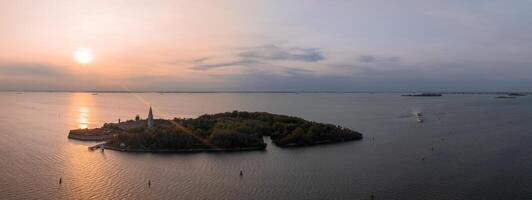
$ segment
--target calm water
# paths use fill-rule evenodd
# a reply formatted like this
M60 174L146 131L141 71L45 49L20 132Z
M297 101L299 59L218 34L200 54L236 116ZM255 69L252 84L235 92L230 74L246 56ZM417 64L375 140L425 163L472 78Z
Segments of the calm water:
M515 99L495 99L489 95L446 95L440 98L421 98L401 97L395 94L157 94L61 93L24 93L0 92L0 199L368 199L372 192L379 199L532 199L532 96ZM150 103L154 108L155 117L195 117L202 114L236 110L261 111L299 116L311 120L338 124L364 133L365 139L361 141L293 149L281 149L271 144L262 152L167 154L104 152L89 152L86 147L94 143L66 139L69 129L101 126L104 122L133 118L137 114L146 115ZM422 124L416 123L412 113L424 112L426 122ZM244 171L243 178L238 175L240 170ZM60 176L64 184L57 184ZM151 180L151 187L147 187L147 180Z

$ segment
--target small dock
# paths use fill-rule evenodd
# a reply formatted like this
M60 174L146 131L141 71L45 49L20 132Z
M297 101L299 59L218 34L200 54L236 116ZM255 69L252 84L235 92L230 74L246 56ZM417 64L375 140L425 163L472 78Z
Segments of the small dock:
M104 149L104 143L99 143L101 144L98 144L88 147L89 150L92 151L99 149Z

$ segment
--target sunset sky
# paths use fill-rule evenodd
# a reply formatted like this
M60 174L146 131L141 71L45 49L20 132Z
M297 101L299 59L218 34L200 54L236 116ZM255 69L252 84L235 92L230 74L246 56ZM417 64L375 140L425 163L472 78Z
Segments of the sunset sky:
M197 91L299 91L303 90L322 91L410 91L414 90L469 91L532 90L532 1L452 0L447 1L413 0L398 1L358 0L210 0L186 1L96 0L90 1L72 0L56 1L0 0L0 90L148 90ZM77 58L81 49L93 57L83 64Z

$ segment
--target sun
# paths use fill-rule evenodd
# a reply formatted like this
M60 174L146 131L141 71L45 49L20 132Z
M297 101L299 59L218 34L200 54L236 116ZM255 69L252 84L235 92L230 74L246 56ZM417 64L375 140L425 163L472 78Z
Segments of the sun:
M86 64L90 63L93 59L93 55L91 51L89 49L85 48L81 48L77 50L76 49L74 56L76 61L81 64Z

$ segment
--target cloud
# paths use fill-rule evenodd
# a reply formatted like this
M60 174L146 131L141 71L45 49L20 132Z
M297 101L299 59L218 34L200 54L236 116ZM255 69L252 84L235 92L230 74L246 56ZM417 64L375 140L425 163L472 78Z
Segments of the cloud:
M404 73L409 73L415 70L423 69L423 66L419 66L419 64L413 64L394 56L379 55L373 54L366 54L362 55L356 56L354 58L350 58L333 62L327 65L330 71L334 71L337 74L343 76L351 76L355 77L366 76L380 76L387 75L393 73L397 73L397 75L401 75Z
M312 73L312 71L307 69L297 68L292 67L288 67L284 69L284 72L288 75L294 75L305 74Z
M289 60L294 61L313 62L317 62L324 59L324 57L321 52L319 48L309 48L297 47L283 48L276 45L265 45L263 46L253 47L244 49L244 51L238 54L239 57L244 58L250 59L271 60Z
M67 71L62 67L50 64L40 63L8 63L2 62L0 65L0 90L52 90L56 89L63 90L81 89L79 82L80 78Z
M31 76L52 77L64 76L67 74L59 68L59 67L47 64L35 63L2 63L0 66L0 75L12 76L16 76L20 75L25 76Z
M269 73L253 73L251 74L234 74L220 75L219 77L226 85L225 87L238 91L371 91L398 90L409 87L414 80L409 81L401 80L390 80L361 77L362 78L356 78L337 75L321 75L321 76L310 73L302 73L289 76L285 76Z
M260 61L254 60L250 60L247 59L243 60L239 60L228 62L221 63L207 64L202 64L202 61L198 62L199 63L192 67L192 69L199 70L207 70L215 68L225 67L236 66L241 66L252 65L261 63Z
M357 60L362 63L384 63L395 62L399 60L399 58L397 57L380 57L373 55L360 55Z
M225 86L231 90L254 91L416 91L420 92L433 91L529 91L532 80L526 77L525 72L520 76L514 75L513 79L508 79L505 77L512 77L506 72L498 72L504 77L500 78L489 76L491 70L480 70L464 72L460 71L455 71L448 65L443 65L435 71L430 70L398 69L389 71L369 70L364 70L360 74L350 75L334 75L310 73L293 73L288 76L279 74L264 72L258 72L239 74L230 74L220 75L216 77L224 82Z
M201 57L203 58L198 58L193 60L193 63L200 63L205 61L209 59L209 57Z
M283 47L275 45L264 45L255 47L241 48L235 54L236 60L225 62L205 62L211 59L208 57L199 58L192 61L193 67L190 69L199 70L206 70L224 67L241 66L250 68L267 66L273 62L278 61L286 61L310 63L316 62L326 59L319 48L291 47Z

